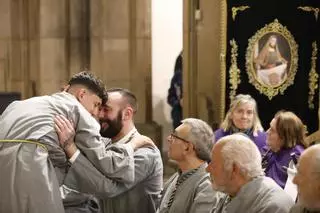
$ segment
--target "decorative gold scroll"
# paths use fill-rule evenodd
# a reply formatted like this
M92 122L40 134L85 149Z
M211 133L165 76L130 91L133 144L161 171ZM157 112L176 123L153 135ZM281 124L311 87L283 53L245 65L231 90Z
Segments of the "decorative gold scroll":
M308 104L310 109L314 109L314 105L313 101L314 99L315 91L318 87L318 80L319 76L316 71L317 52L318 50L316 41L312 43L312 51L311 64L311 68L309 74L309 91Z
M238 50L238 46L235 40L233 38L230 42L231 47L231 65L229 70L229 74L230 92L229 96L231 102L234 98L236 94L236 91L238 87L239 86L237 85L241 83L240 76L240 70L238 67L237 62Z
M238 12L239 11L243 11L250 8L249 6L240 6L238 7L232 7L232 17L234 21Z
M320 9L318 8L316 8L308 6L300 6L297 8L307 12L313 12L315 17L316 21L318 20L318 16Z
M271 100L275 96L279 94L283 94L287 87L293 84L295 75L297 71L298 59L298 47L293 36L288 29L284 26L276 19L275 20L256 32L248 41L248 46L246 54L246 68L250 83L254 85L259 92L265 95ZM265 52L264 48L268 49L267 46L271 41L272 37L276 39L277 51L276 53L279 60L273 67L264 68L259 63L262 57L259 57ZM274 68L279 66L283 67L282 71L277 73ZM270 52L263 55L270 54Z

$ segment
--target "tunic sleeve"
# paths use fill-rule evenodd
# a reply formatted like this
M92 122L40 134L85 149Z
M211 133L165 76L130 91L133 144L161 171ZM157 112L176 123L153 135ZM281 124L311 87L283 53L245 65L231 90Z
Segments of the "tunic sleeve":
M147 159L151 155L145 155L139 154L134 156L135 164L135 177L133 182L129 183L121 183L116 179L112 179L104 175L95 168L84 156L80 154L80 155L72 165L67 176L65 180L65 184L69 187L85 193L95 194L97 196L101 198L107 198L114 197L130 189L147 178L150 172L153 171L153 166L152 165L157 159ZM155 166L155 169L160 169L161 171L157 171L156 173L161 173L159 181L152 184L158 184L162 185L162 163L161 161L161 166ZM158 161L161 160L160 155L153 155L154 157L158 156ZM128 173L124 170L123 174L124 176ZM127 179L125 176L121 179ZM141 148L144 149L150 149L148 148Z

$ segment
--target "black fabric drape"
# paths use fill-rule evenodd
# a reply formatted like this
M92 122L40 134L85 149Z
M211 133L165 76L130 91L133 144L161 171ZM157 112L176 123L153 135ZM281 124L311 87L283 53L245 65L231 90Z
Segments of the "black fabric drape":
M316 94L313 101L315 106L311 111L308 106L309 78L309 73L311 66L312 42L317 41L318 49L320 48L320 13L317 22L313 12L307 12L297 9L300 6L310 6L320 8L320 0L268 0L264 1L250 0L227 0L227 50L226 63L227 71L226 76L229 80L229 71L231 60L231 49L229 41L235 39L238 45L238 66L241 71L240 77L241 81L237 90L237 94L242 93L249 94L255 98L258 104L259 115L262 121L264 128L268 128L271 120L276 112L282 109L292 111L298 115L307 126L310 134L318 129L319 89L316 89ZM257 31L275 20L276 19L291 32L298 46L298 68L295 76L294 83L285 90L283 95L279 94L270 100L266 95L260 93L249 81L245 65L246 61L246 52L248 45L248 41ZM251 6L250 8L237 14L235 21L232 18L232 7L238 7L243 5ZM226 92L226 104L227 110L230 102L229 96L230 86L227 79ZM316 68L318 75L320 65L319 61L319 49L318 51L317 68Z

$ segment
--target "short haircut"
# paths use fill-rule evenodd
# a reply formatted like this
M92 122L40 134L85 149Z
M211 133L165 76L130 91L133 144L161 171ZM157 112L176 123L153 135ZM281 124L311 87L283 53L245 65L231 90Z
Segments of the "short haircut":
M82 71L72 76L68 83L70 86L77 85L82 85L102 99L102 103L104 104L107 100L107 94L106 92L104 83L98 78L91 73L86 71Z
M121 95L124 99L125 100L125 104L129 104L132 108L134 113L136 113L138 109L138 105L136 96L130 91L128 89L122 88L109 88L111 89L107 89L107 93L117 92L121 94Z
M283 143L283 147L286 148L290 148L294 147L299 144L299 145L306 146L305 137L306 131L304 126L302 122L299 117L292 112L288 111L279 111L275 116L276 126L276 130L279 136Z
M226 171L231 171L234 163L239 167L241 172L243 176L250 179L264 174L261 163L261 155L257 147L254 142L245 135L241 133L237 133L221 138L216 144L220 144L224 147L221 148L221 155L223 159L224 163L224 167Z
M190 132L189 132L186 140L187 140L193 144L195 148L195 152L198 158L204 161L209 162L211 161L211 150L213 145L212 143L213 133L212 129L207 123L202 120L194 118L188 118L181 121L183 124L187 124L190 128Z

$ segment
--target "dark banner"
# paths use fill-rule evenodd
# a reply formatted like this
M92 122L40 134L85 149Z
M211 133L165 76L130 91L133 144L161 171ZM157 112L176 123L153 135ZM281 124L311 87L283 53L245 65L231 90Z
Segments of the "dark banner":
M292 111L298 115L307 126L309 134L318 129L319 83L319 64L320 34L320 15L316 11L320 9L320 0L269 0L265 1L249 0L229 0L227 3L227 42L226 71L227 83L226 106L229 106L230 100L230 94L237 94L241 93L245 94L249 94L255 98L258 103L259 115L262 121L264 128L268 128L271 120L276 112L283 109ZM230 80L240 80L236 89L230 85ZM237 67L240 71L237 76L236 70L233 74L229 71L231 67ZM233 45L229 42L234 41Z

